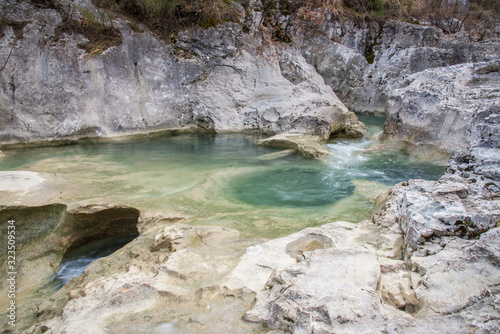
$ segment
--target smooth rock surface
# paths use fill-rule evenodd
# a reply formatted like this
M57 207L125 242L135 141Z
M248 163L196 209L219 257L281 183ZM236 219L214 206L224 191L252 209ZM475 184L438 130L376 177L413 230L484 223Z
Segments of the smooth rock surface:
M13 192L21 196L25 195L31 190L32 190L45 181L45 180L39 173L26 171L18 171L14 172L6 171L2 171L0 174L0 192L2 191Z

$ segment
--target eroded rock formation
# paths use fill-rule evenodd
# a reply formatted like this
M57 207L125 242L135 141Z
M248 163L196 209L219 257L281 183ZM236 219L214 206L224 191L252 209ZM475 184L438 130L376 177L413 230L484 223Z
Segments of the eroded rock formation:
M120 19L113 23L120 32L123 42L98 55L90 55L77 46L87 41L85 37L75 32L65 33L63 18L56 10L39 9L23 1L7 13L9 22L0 41L0 58L8 60L0 75L2 90L0 94L0 141L4 143L35 142L167 130L231 131L258 130L268 133L294 132L314 134L326 139L333 133L345 131L360 137L356 116L345 107L314 69L295 48L276 45L258 26L261 22L254 22L253 33L244 33L242 25L235 23L226 23L210 29L194 28L178 33L170 44L157 38L140 25ZM20 36L13 28L21 19L23 23ZM95 10L90 3L84 2L90 11Z
M52 279L56 272L62 259L66 252L90 241L112 237L127 235L137 235L139 211L133 208L108 204L98 205L99 204L68 207L63 204L49 204L42 206L0 206L1 231L7 231L7 223L13 219L16 231L16 254L17 288L16 297L18 302L29 302L35 292ZM7 272L7 255L5 251L0 257L0 261L2 272ZM4 280L0 285L1 296L7 296L8 284ZM2 298L2 307L6 306L7 298Z
M402 140L417 146L421 151L434 148L449 153L479 145L496 148L494 143L499 142L500 106L500 94L498 90L500 83L500 65L498 61L483 63L473 63L437 68L423 71L410 76L396 89L391 92L387 106L387 114L388 118L385 129L385 138Z

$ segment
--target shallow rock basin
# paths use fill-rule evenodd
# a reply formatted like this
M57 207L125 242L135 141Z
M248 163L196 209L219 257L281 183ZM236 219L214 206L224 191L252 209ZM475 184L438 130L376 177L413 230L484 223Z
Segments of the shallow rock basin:
M13 188L11 192L0 185L2 203L9 204L27 200L35 205L48 202L73 203L78 201L118 203L135 207L143 212L166 211L187 218L187 223L195 225L220 225L235 228L250 237L276 237L295 232L309 226L322 225L325 215L331 220L361 221L369 218L375 209L374 198L394 184L411 178L438 179L444 170L443 165L418 161L397 151L370 150L383 120L362 119L368 126L372 137L355 140L333 140L322 147L333 153L321 159L309 159L287 150L252 145L260 136L256 134L188 135L147 138L133 142L121 142L5 151L8 156L0 161L0 171L36 171L45 181L30 190L25 186L20 190ZM357 181L371 181L363 184Z

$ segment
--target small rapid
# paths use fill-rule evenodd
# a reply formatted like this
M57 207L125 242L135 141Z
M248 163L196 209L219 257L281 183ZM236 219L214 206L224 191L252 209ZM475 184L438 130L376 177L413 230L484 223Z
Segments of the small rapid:
M100 258L108 256L115 252L134 239L137 236L124 236L93 241L79 247L65 255L51 284L50 288L54 290L58 290L70 280L74 277L80 276L88 267L91 263Z
M344 168L347 166L355 166L364 161L369 160L369 157L364 154L369 146L376 142L375 141L364 139L360 141L346 140L338 140L334 143L327 144L326 147L333 154L333 159L329 159L331 168L337 169Z

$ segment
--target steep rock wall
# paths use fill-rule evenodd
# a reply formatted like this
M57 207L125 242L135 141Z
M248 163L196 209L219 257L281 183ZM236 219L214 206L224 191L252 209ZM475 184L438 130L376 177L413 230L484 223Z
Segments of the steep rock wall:
M136 24L119 19L113 22L123 36L123 43L92 57L79 47L87 39L76 33L61 33L60 26L66 24L56 10L35 8L27 3L20 3L8 16L12 22L27 22L21 29L22 37L11 27L6 28L0 42L0 58L7 64L0 74L0 142L13 143L81 137L98 137L131 132L135 133L169 129L198 129L217 131L261 130L268 133L290 132L311 133L328 139L330 133L341 131L357 124L356 117L344 106L323 80L295 49L277 46L258 27L258 22L254 22L253 33L243 33L241 24L227 23L211 29L194 28L178 34L172 44L167 44Z
M408 77L405 83L388 94L386 131L385 138L403 140L423 148L434 147L451 154L457 150L464 150L471 146L481 146L495 149L500 137L499 127L500 103L500 95L498 89L500 85L500 61L483 63L465 64L426 70Z
M366 22L362 24L347 23L332 20L321 23L319 31L313 32L303 29L297 29L296 36L297 45L308 62L313 65L349 109L362 112L384 112L389 93L398 88L408 76L429 69L468 63L485 62L497 60L500 53L500 44L497 39L480 42L474 42L465 30L458 34L446 35L439 29L429 25L389 21L384 23L374 22Z
M322 23L319 30L313 31L299 28L296 32L296 44L307 61L315 67L347 107L360 112L385 114L388 118L386 125L384 140L403 141L410 152L431 156L444 153L451 156L456 150L466 149L478 137L483 135L477 125L486 121L498 125L498 63L500 59L500 41L493 39L481 42L474 42L466 31L449 35L430 25L388 21L382 24L378 22L366 22L357 26L352 23L342 24L338 21L332 20Z

